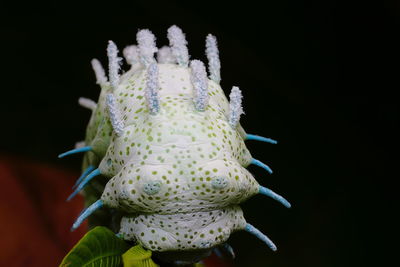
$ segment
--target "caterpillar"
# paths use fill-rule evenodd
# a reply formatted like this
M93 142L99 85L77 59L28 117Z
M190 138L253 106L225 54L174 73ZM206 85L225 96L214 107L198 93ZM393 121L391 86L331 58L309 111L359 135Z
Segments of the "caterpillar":
M155 36L147 29L137 31L137 44L126 47L122 52L131 69L120 75L121 59L118 55L119 51L114 42L109 41L107 49L108 63L108 78L99 60L95 59L91 61L97 81L101 88L98 103L81 97L78 104L92 111L84 142L77 144L76 148L59 155L60 158L77 153L84 153L83 172L68 200L83 191L85 195L95 195L99 199L86 199L88 206L73 223L72 230L78 228L85 219L101 210L108 223L114 222L115 232L126 241L133 241L154 252L204 252L226 243L232 233L239 230L245 230L263 241L273 250L277 249L274 243L256 228L246 221L239 204L258 193L267 196L290 208L291 204L285 199L268 188L260 185L246 168L253 163L271 173L271 169L264 163L252 157L245 144L248 139L276 144L273 139L246 133L239 123L243 111L241 90L237 86L232 87L228 100L220 85L220 61L216 37L210 34L206 38L206 54L208 61L208 74L203 61L190 59L186 38L181 29L174 25L168 29L169 46L157 49Z

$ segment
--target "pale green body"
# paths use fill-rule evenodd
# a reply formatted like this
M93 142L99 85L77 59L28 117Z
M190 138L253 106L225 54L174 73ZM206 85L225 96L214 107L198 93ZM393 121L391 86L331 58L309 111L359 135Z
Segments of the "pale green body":
M88 126L85 143L93 147L93 151L86 154L85 165L98 165L102 174L110 179L104 189L101 198L106 207L114 208L124 213L119 231L126 240L135 240L147 248L160 251L200 249L212 247L226 241L233 231L243 229L246 223L241 210L238 204L258 193L259 184L245 168L250 164L252 158L243 141L244 132L240 125L234 129L228 123L229 103L220 86L209 79L208 84L209 100L207 108L204 112L197 111L193 104L193 88L190 78L190 69L171 64L159 64L159 85L160 111L155 115L149 114L145 99L146 77L146 69L134 64L131 70L122 76L119 85L113 92L125 125L123 134L119 137L113 132L105 104L105 96L112 91L109 87L103 86L99 101Z

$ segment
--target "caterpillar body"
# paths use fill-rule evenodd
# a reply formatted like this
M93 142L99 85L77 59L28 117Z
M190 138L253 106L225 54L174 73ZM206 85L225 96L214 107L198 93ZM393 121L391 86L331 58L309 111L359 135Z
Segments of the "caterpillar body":
M124 56L132 68L120 76L120 59L116 45L110 40L107 50L109 61L109 74L107 78L99 61L94 59L92 63L101 92L97 103L84 98L79 101L81 105L93 110L86 132L85 144L60 155L60 157L84 151L84 171L69 199L84 189L97 191L98 200L90 199L86 210L81 213L71 229L76 228L96 210L105 210L107 215L118 213L116 233L123 239L135 242L155 252L208 250L225 243L234 231L245 230L255 235L266 243L271 249L277 250L272 241L245 220L239 204L254 195L261 194L271 197L286 206L291 206L284 198L259 184L245 167L254 164L272 172L268 166L252 157L244 142L250 139L272 143L277 141L256 135L246 134L239 122L242 112L242 95L239 87L233 87L228 101L220 85L220 71L219 54L215 37L209 34L206 39L209 76L202 61L189 59L185 36L177 26L171 26L168 31L170 46L157 49L154 35L148 30L140 30L137 34L137 44L124 48ZM157 60L153 56L157 52Z

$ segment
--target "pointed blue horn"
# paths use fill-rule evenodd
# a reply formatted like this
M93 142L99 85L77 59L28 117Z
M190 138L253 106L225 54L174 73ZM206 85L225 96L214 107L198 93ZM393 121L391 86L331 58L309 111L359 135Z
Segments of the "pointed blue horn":
M95 211L103 206L103 201L100 199L99 199L81 213L74 223L71 229L71 231L73 231L79 227L85 219L91 215Z
M87 184L92 179L97 176L101 174L100 170L99 169L95 169L85 178L83 180L76 188L74 192L67 198L67 201L69 201L79 193Z
M272 169L268 166L262 162L258 160L253 158L250 163L251 164L258 166L264 169L271 174L273 173Z
M291 205L286 199L281 196L277 194L271 190L265 187L260 186L259 191L259 193L267 196L270 197L275 200L279 202L285 206L285 207L290 208L291 206Z
M221 248L215 247L213 250L214 254L219 258L223 259L223 255L220 249Z
M62 158L66 156L74 154L79 153L90 151L92 150L92 147L90 146L84 146L86 147L77 148L63 153L59 155L58 154L58 158Z
M95 169L95 167L90 165L81 175L77 180L74 185L73 188L75 188L83 179L84 178L91 172Z
M265 235L260 231L256 228L250 224L247 223L245 227L245 231L252 234L265 243L272 249L270 250L276 251L277 249L276 245Z
M268 138L256 135L250 134L246 134L246 136L244 140L253 140L265 142L273 144L277 144L278 143L277 141L270 138Z
M228 243L224 243L223 246L228 252L231 256L233 260L235 258L235 254L233 249Z

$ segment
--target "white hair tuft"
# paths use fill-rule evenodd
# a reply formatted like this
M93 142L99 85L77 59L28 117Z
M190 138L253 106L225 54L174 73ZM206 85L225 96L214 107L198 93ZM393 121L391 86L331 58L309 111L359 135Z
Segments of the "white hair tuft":
M74 147L75 149L85 147L86 145L85 141L79 141L77 142L76 142Z
M137 39L139 54L139 58L142 64L146 67L148 67L151 63L155 62L154 55L158 50L156 46L156 39L152 32L151 31L147 29L142 29L144 30L139 30L137 34Z
M158 67L157 63L153 63L148 67L147 74L147 82L146 86L145 95L150 114L155 115L159 110L159 99L158 92L159 88L158 75Z
M91 60L91 64L93 69L95 73L96 79L96 83L100 85L101 86L105 85L107 82L107 78L104 69L99 61L100 60L94 59Z
M205 111L206 108L208 104L208 82L206 70L204 65L202 61L198 60L192 60L190 64L191 72L191 81L194 88L194 100L195 108L199 111Z
M165 64L175 64L176 62L176 58L173 56L171 48L167 46L162 46L164 47L160 48L157 54L157 59L158 63Z
M114 89L118 86L119 82L119 71L122 58L118 57L118 49L114 42L110 40L108 44L107 51L108 58L109 62L109 80L111 85Z
M216 83L220 83L221 78L220 75L220 68L221 68L219 56L219 51L218 49L216 37L210 34L206 37L206 54L208 61L208 66L210 75L210 79L216 82Z
M177 63L181 66L187 67L189 63L189 57L187 45L187 40L186 42L185 36L181 29L175 25L172 25L168 30L168 37L169 41L172 51L172 53L176 59Z
M121 136L123 133L124 127L124 123L121 117L120 111L118 109L114 95L110 93L111 94L107 94L106 101L107 106L112 126L117 136Z
M234 128L236 127L239 122L240 118L241 115L244 114L242 106L242 98L243 98L241 90L237 87L233 86L231 90L231 92L229 96L230 100L229 124Z
M133 65L139 62L139 56L138 47L135 45L129 45L123 49L123 54L125 58L125 59L129 65Z
M80 97L78 100L79 105L85 108L89 109L93 111L97 108L97 103L92 100L84 97Z

